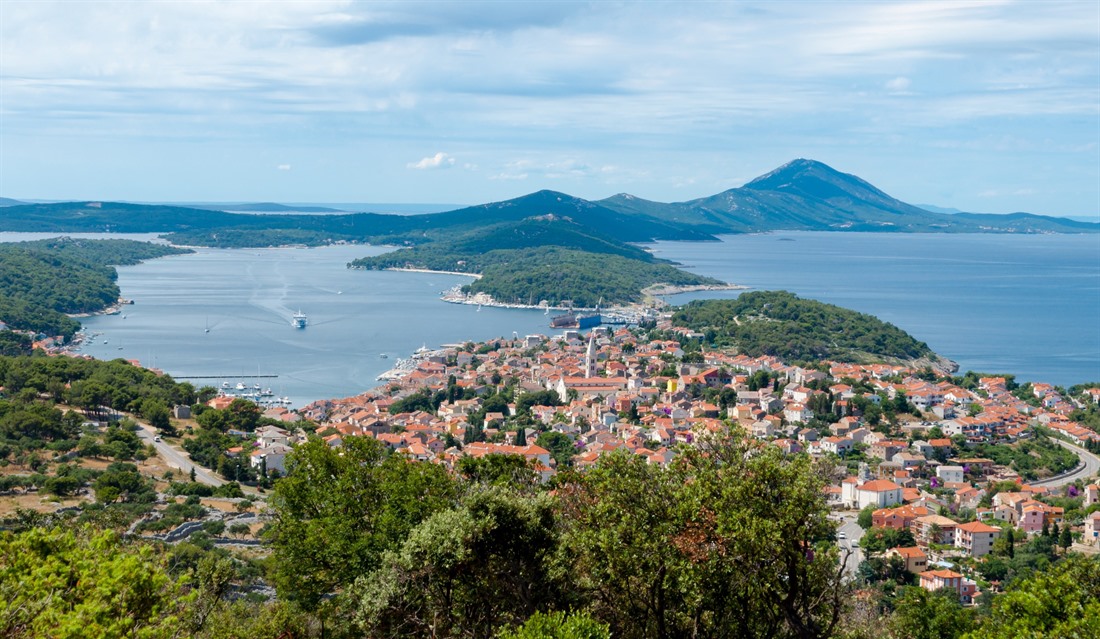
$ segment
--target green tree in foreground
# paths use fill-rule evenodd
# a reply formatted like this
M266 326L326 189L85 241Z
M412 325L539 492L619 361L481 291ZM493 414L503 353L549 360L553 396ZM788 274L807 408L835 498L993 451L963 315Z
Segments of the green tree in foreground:
M353 437L346 439L340 450L331 449L323 440L315 439L298 446L288 458L288 474L277 483L270 501L275 513L267 536L274 550L275 580L280 596L299 603L307 610L315 609L324 595L339 591L378 566L383 552L397 546L415 526L435 512L454 505L456 486L441 466L425 463L413 463L399 455L386 456L382 443L372 439Z
M471 492L458 508L439 512L416 527L399 549L386 555L382 567L356 582L351 598L356 602L357 621L368 637L492 637L500 626L517 624L538 611L565 599L566 582L553 560L559 544L551 498L546 494L528 497L497 486Z
M967 639L1014 639L1020 637L1100 637L1100 557L1092 556L1072 555L1048 570L1036 573L993 601L991 615L974 631L967 635Z
M0 535L0 637L95 637L103 639L139 637L143 639L154 639L184 636L185 624L180 616L191 599L165 569L165 556L156 554L151 546L125 544L114 532L91 533L33 528L24 533Z
M961 606L954 591L946 590L931 592L919 587L908 587L896 603L896 611L889 624L893 636L899 639L955 639L973 627L972 613Z
M568 614L561 612L543 613L536 613L521 626L513 630L505 630L500 635L500 639L610 639L611 635L609 628L583 613L572 613Z
M834 633L847 593L824 497L825 476L807 456L784 456L779 449L744 439L741 431L733 431L684 451L668 469L649 464L642 458L622 451L603 456L595 468L560 489L566 531L563 543L574 555L571 570L578 582L579 595L595 617L609 623L614 636L623 638L724 636L824 638Z

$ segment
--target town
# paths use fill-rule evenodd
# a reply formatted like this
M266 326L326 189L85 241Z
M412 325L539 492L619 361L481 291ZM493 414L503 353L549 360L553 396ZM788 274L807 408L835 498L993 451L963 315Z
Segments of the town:
M1015 540L1053 535L1062 548L1091 550L1100 534L1100 485L1081 482L1097 469L1095 456L1083 448L1100 442L1099 434L1069 419L1072 412L1100 401L1100 388L1087 388L1077 397L1062 396L1052 385L1036 383L1012 390L1005 377L979 377L966 387L902 365L827 363L813 367L788 365L778 359L705 351L699 346L703 335L675 327L666 315L650 333L628 328L567 331L558 336L531 335L419 352L381 387L355 397L317 401L297 411L272 407L265 415L282 420L287 427L263 426L251 436L252 447L227 450L228 455L250 455L249 466L277 476L286 472L293 446L315 436L335 448L356 437L374 438L399 455L455 470L465 456L521 455L545 484L567 468L582 473L610 451L625 449L659 466L672 464L682 446L697 446L732 424L760 445L831 461L833 482L826 496L841 523L839 544L851 551L849 572L856 573L864 551L877 562L899 561L927 590L950 589L965 603L973 603L983 587L997 587L996 579L983 578L980 560ZM971 453L973 449L991 450L1040 439L1061 455L1062 468L1019 468ZM1083 521L1067 521L1061 497L1083 495ZM225 409L234 398L216 397L210 406Z

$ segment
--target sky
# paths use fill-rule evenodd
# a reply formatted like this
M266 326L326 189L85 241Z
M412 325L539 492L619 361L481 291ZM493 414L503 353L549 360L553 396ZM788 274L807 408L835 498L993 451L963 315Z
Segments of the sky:
M900 2L691 2L345 1L273 2L0 0L0 197L40 199L219 202L429 202L471 204L507 199L546 188L594 200L622 192L657 201L684 201L732 189L797 157L815 159L867 180L900 200L980 212L1018 211L1088 217L1100 216L1100 1Z

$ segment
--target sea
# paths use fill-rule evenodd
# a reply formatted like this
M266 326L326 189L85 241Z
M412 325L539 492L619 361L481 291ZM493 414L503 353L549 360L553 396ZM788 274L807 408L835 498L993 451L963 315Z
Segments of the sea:
M553 334L544 311L449 304L438 299L444 290L470 281L469 277L428 273L351 270L345 265L355 258L387 252L387 247L346 245L314 248L208 250L117 268L122 296L135 302L119 314L82 318L89 338L80 351L101 359L131 358L202 386L256 382L299 407L316 399L347 397L381 385L377 377L418 348L538 333ZM678 262L689 270L759 290L782 290L871 314L900 327L967 370L1016 375L1019 381L1041 381L1064 385L1100 380L1100 235L983 235L790 232L723 236L719 242L661 242L645 245L658 256ZM715 291L671 296L672 304L707 297L732 297L740 291ZM310 318L306 329L293 329L290 318L299 310ZM45 235L1 233L0 242Z
M928 344L934 351L958 363L961 371L1014 374L1019 381L1040 381L1067 386L1100 380L1100 235L916 234L809 232L724 236L719 243L660 242L649 246L657 256L679 262L694 272L760 290L780 290L878 316ZM740 292L723 291L670 297L673 304L703 297L732 297Z

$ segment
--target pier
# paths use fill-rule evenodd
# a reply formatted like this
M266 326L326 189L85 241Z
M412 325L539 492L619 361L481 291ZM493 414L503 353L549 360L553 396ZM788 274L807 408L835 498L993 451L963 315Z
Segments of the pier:
M248 379L271 378L277 378L278 374L246 374L242 375L226 374L224 375L172 375L173 379L181 380L190 379L200 380L205 379Z

